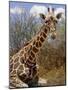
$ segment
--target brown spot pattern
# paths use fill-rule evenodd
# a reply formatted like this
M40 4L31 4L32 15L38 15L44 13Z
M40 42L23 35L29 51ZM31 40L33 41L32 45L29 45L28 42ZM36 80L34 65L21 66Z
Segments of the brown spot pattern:
M10 73L13 69L13 64L12 62L9 66Z
M13 63L13 59L12 58L9 60L9 64Z
M31 64L35 64L36 63L36 59L31 60L29 59L26 61L29 62Z
M44 32L47 33L48 29L46 28L45 27Z
M42 37L40 37L40 41L43 42L44 42L44 38Z
M34 57L35 57L35 53L34 55L33 51L31 51L31 56Z
M39 40L39 47L43 46L42 45L42 44Z
M31 61L33 59L30 55L29 58Z
M24 61L24 57L20 57L20 61L23 65Z
M16 75L16 70L14 70L12 71L10 76L12 76Z
M23 70L23 65L20 65L18 69L21 70Z
M32 67L37 64L34 62L29 61L31 60L27 60L27 63L26 63L28 67Z
M38 50L35 46L33 47L32 48L33 52L37 53L38 51Z
M14 61L14 63L18 62L19 58L20 57L16 57Z
M43 31L43 37L46 38L47 36Z
M19 66L19 62L18 62L14 64L14 69L15 69Z
M33 41L33 45L35 45L35 42L37 41Z
M37 40L36 45L36 47L39 47L39 44Z
M24 52L23 49L20 53L20 56L22 56Z
M39 36L37 36L37 40L39 40Z

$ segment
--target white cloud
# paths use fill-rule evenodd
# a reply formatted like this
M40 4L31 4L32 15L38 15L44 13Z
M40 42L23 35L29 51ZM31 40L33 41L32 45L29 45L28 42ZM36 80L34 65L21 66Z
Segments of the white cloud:
M62 13L62 18L66 19L65 18L65 9L61 8L57 8L55 11L56 16L58 13Z
M47 8L44 6L34 5L30 10L30 14L34 16L39 17L39 13L41 13L45 14L47 12Z
M16 7L14 8L10 8L10 13L13 14L17 14L15 13L19 14L23 13L24 10L22 8Z
M14 14L15 12L14 8L11 8L10 11L10 13Z
M34 5L30 10L30 14L34 16L39 17L39 13L47 14L47 7L38 5ZM56 15L61 12L62 14L63 12L62 17L63 18L65 19L65 9L61 8L56 8L55 12L55 16ZM51 5L50 7L49 5L51 11L52 8Z

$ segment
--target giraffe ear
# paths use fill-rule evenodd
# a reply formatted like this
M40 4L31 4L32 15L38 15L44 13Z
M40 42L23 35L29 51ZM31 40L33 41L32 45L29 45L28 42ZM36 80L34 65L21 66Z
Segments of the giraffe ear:
M40 17L43 19L47 18L46 17L44 14L40 13Z
M60 19L62 15L62 13L58 13L56 16L57 19Z

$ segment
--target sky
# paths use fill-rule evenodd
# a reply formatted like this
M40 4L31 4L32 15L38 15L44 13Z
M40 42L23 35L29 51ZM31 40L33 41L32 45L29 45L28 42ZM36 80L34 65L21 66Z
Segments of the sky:
M50 8L54 8L55 9L55 12L57 14L57 13L62 12L63 13L63 17L65 21L65 5L64 4L49 4L49 3L29 3L29 2L19 2L19 1L15 1L13 2L13 1L10 2L10 14L13 15L13 16L17 14L20 15L22 12L24 12L24 8L26 10L26 12L29 11L29 14L35 15L37 17L36 19L37 20L38 17L40 16L39 13L44 13L45 14L47 13L47 9L49 6ZM55 43L51 41L51 39L49 39L50 44L52 42L52 43ZM13 19L13 21L15 20ZM62 22L62 19L61 19ZM38 19L39 20L39 19ZM51 41L51 42L50 41ZM56 43L55 44L56 44Z
M10 3L10 13L13 14L17 13L20 14L22 13L22 9L25 9L29 11L29 12L34 14L35 13L41 13L39 12L43 13L46 12L46 8L51 6L51 7L55 9L58 8L59 8L59 11L65 12L65 5L63 4L55 4L41 3L35 3L25 2L13 1L8 2ZM57 9L57 11L58 11L58 10Z
M42 3L36 3L24 2L20 2L16 1L18 2L14 1L16 2L10 1L10 8L19 7L21 7L22 9L22 7L30 10L31 9L33 5L39 5L48 7L49 5L55 8L58 8L56 7L61 8L65 8L65 5L63 4L54 4Z

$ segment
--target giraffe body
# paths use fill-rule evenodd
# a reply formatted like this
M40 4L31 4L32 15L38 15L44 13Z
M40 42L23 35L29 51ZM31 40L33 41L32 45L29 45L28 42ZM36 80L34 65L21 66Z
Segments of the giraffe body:
M31 81L32 78L36 79L34 78L38 79L37 69L36 64L36 55L39 51L42 45L45 40L46 36L47 38L47 33L48 27L45 28L43 25L43 30L44 28L43 32L41 29L41 31L35 38L32 42L24 47L17 53L12 57L10 61L11 62L10 65L11 63L10 68L10 79L13 79L9 82L12 83L13 83L16 84L14 86L19 87L16 83L18 83L18 85L19 85L20 82L21 84L22 81L27 82L27 78L28 80L28 84L30 79ZM29 72L28 72L26 77L25 74L24 70L25 72L24 68L25 70L24 66L25 67L28 69L29 67ZM28 78L29 75L30 78ZM16 82L14 83L14 80ZM24 76L23 75L24 72ZM25 62L25 65L24 64Z
M51 38L54 39L55 39L56 35L55 33L56 27L56 21L55 17L50 15L47 17L45 24L41 27L41 28L38 34L23 47L19 52L12 56L12 58L10 60L10 70L9 68L10 74L9 73L10 81L10 85L14 86L15 87L23 87L23 82L27 83L29 87L33 86L37 86L39 77L37 69L36 58L36 56L40 50L40 48L41 48L43 44L46 39L47 36L49 32L53 34L52 35ZM45 16L41 14L40 14L43 19L45 19ZM57 18L61 17L59 16L61 15L57 15ZM54 10L53 8L53 13L52 15L54 14ZM48 7L48 11L49 13L49 9Z

